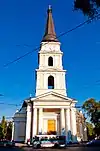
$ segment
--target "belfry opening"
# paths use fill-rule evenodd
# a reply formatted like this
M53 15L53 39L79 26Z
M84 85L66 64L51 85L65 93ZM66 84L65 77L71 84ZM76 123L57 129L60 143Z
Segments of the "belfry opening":
M54 89L54 77L53 76L49 76L48 79L48 89Z
M48 59L48 66L53 66L53 59L54 58L50 57Z

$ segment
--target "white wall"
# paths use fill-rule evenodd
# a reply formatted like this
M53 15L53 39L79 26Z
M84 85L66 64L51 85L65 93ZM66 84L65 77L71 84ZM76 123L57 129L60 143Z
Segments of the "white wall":
M67 95L66 92L66 82L65 75L66 71L64 70L63 69L62 60L62 56L63 54L60 49L60 44L59 42L55 43L53 42L51 42L45 45L45 43L42 44L41 49L39 53L39 69L35 70L37 71L36 76L37 74L36 78L37 76L36 83L36 96L40 95L44 93L46 93L50 91L55 91L53 92L59 93L66 96ZM51 74L54 78L54 89L50 90L49 88L48 90L48 78ZM48 58L51 56L53 59L53 66L48 66Z
M14 124L14 128L13 131L14 129L13 136L14 141L25 141L26 131L26 107L23 107L21 110L16 113L15 114L13 120Z
M26 122L22 122L16 121L14 125L14 130L15 128L14 135L14 141L25 141L25 134L26 126Z

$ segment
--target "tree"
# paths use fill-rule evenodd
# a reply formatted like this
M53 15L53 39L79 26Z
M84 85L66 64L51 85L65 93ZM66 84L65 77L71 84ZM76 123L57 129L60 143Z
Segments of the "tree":
M99 11L98 8L100 8L100 0L74 0L74 9L77 10L81 10L85 16L86 14L87 16L92 18L96 16L98 13L99 15Z
M11 140L12 134L12 122L10 122L12 121L8 122L7 129L7 134L6 138L9 140Z
M2 127L0 123L0 139L2 139Z
M88 140L92 140L94 137L95 132L93 126L94 125L88 122L86 122L87 132L87 134Z
M12 121L8 122L6 120L4 115L2 118L2 120L0 124L0 139L6 139L11 140L12 134L12 122L10 122Z
M0 126L0 133L1 139L5 139L6 138L7 130L7 121L5 120L5 116L3 116L2 119Z
M100 130L99 132L100 128L100 102L98 102L94 99L92 98L84 102L83 107L83 108L87 114L90 118L90 121L94 124L95 128L94 129L96 134L99 135L100 135Z

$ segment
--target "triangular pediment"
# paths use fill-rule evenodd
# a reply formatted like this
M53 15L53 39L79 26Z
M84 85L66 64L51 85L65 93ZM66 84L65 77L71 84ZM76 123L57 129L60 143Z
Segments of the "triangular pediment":
M62 95L58 93L52 92L53 91L46 93L45 93L36 97L36 98L34 99L39 101L39 100L43 101L41 100L46 101L64 101L71 102L74 100L70 98L69 98L66 96Z

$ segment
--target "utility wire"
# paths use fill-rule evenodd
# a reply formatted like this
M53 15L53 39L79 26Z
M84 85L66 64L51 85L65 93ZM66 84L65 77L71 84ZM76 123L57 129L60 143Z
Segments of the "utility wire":
M77 29L90 22L94 19L100 16L100 14L98 14L93 17L89 19L82 23L81 23L75 27L67 31L62 33L58 36L55 38L59 38ZM30 51L19 57L14 60L9 62L6 64L5 63L3 67L6 67L14 63L15 62L16 62L27 56L37 50L41 48L41 46L38 46L38 47ZM1 105L5 105L16 106L20 106L20 104L10 104L4 103L0 103ZM81 106L77 106L76 108L81 108ZM49 42L46 43L42 45L45 45L49 43ZM98 80L97 82L99 82ZM27 44L27 46L28 46L28 45Z
M17 106L15 107L20 106L22 105L20 104L15 104L7 103L9 104L1 102L0 105L4 105L11 106Z
M100 14L98 14L93 17L87 20L82 23L81 23L75 27L67 31L62 33L58 36L55 38L59 38L77 29L81 27L87 23L91 22L92 20L99 17L100 15ZM39 49L40 49L41 46L38 46L38 47L32 50L17 58L16 59L5 64L4 65L3 67L7 67L12 64L16 62L29 55L30 54L31 54L35 51ZM49 42L46 43L42 45L45 45L49 43Z

